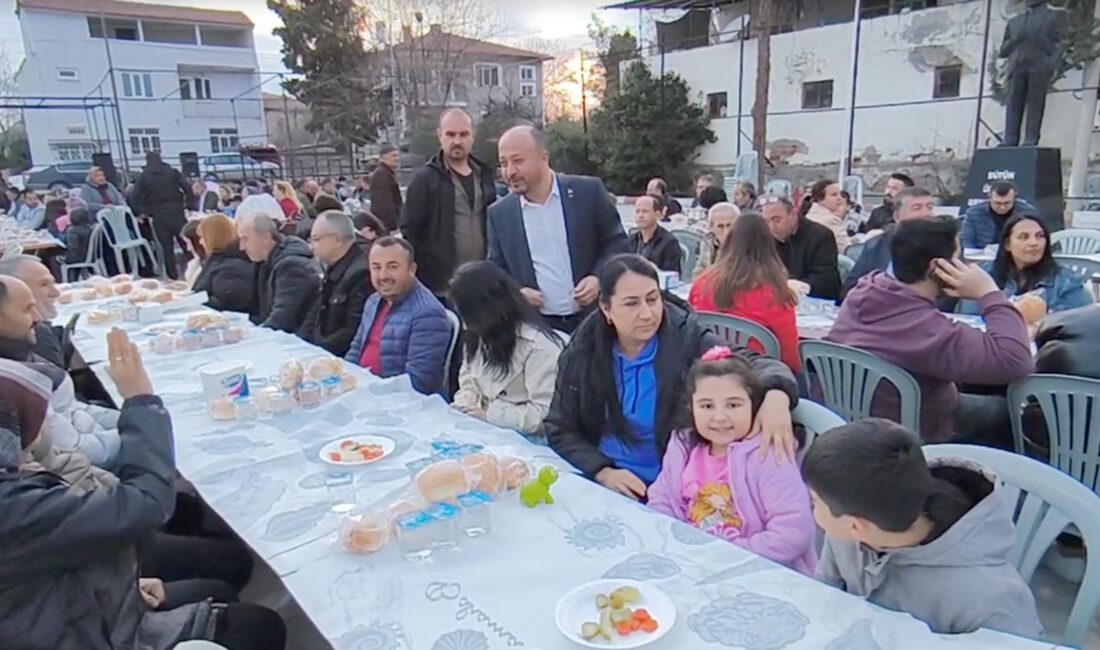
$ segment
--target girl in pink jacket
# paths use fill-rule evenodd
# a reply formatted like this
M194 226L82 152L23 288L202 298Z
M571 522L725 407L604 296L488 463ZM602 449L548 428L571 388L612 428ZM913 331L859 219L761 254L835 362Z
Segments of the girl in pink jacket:
M708 351L691 369L687 382L694 427L674 432L665 453L660 474L648 490L648 506L766 558L812 576L817 562L814 547L815 530L808 492L795 461L768 459L760 448L761 436L753 436L753 423L764 394L750 366L723 346Z

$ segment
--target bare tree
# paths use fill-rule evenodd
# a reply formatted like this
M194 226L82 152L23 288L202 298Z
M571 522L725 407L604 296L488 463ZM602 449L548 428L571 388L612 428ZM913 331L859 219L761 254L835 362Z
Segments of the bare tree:
M378 49L376 56L385 57L382 67L386 70L395 108L403 117L407 128L418 128L427 108L463 101L468 85L475 82L463 61L479 41L489 40L503 31L501 17L489 9L483 0L363 0L362 5L372 30L368 40Z

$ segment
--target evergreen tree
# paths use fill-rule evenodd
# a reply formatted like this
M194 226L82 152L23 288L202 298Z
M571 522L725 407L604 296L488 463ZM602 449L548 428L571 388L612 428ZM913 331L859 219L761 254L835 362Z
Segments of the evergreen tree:
M366 20L356 0L268 0L268 7L280 17L282 25L273 32L283 40L282 52L284 65L295 74L294 78L285 80L283 84L287 91L309 106L312 115L307 130L329 134L334 142L341 144L361 144L376 140L380 128L389 123L391 115L391 97L380 68L384 63L382 56L365 50L363 36Z
M590 122L591 156L603 171L605 181L612 192L619 193L643 191L649 178L660 175L674 187L688 187L697 150L702 145L716 140L703 107L690 100L687 83L678 74L668 73L662 78L656 78L644 63L637 62L624 74L618 93L606 96L603 105L593 113Z

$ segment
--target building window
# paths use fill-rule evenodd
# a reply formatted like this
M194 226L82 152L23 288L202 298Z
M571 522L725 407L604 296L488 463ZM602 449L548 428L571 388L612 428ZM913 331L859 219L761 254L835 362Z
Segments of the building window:
M49 145L54 159L58 161L83 161L90 160L97 149L92 143L83 142L81 143L53 143Z
M211 128L210 131L211 153L237 152L239 144L238 131L233 128Z
M728 105L726 92L712 93L707 95L708 117L712 119L727 117L727 107Z
M934 82L933 97L937 99L944 98L956 98L960 96L960 91L962 68L961 64L944 66L936 66L934 73Z
M105 34L108 38L121 40L138 41L137 21L132 20L109 18L102 18L98 16L88 16L87 19L90 38L103 38Z
M535 97L537 94L537 89L535 83L520 83L520 95L523 97Z
M475 74L477 82L477 86L483 88L487 87L491 88L501 86L500 82L501 72L500 65L494 64L475 64Z
M802 86L802 109L823 109L832 107L833 87L833 80L823 80L825 81L804 82Z
M161 147L158 128L130 128L128 131L129 136L131 153L135 155L145 154L151 151L159 151Z
M56 68L56 79L64 81L79 81L79 74L77 69L73 68L60 68Z
M199 77L193 78L181 78L179 84L180 98L184 100L208 100L212 98L212 88L210 79Z
M82 125L69 125L65 127L67 136L87 136L87 128Z
M123 72L121 75L123 96L127 98L153 98L153 91L151 77L150 73L137 73Z
M535 82L537 77L535 66L524 65L519 67L520 75L520 82Z

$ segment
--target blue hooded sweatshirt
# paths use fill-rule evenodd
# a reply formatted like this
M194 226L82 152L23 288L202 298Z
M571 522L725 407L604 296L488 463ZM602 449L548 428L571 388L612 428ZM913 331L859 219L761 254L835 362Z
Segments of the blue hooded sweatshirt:
M647 485L651 484L659 474L661 460L656 439L655 422L658 387L654 365L658 348L658 337L653 337L634 359L625 359L617 345L613 351L613 367L622 414L630 428L630 441L625 441L613 432L608 432L600 439L598 449L619 468L631 471Z

